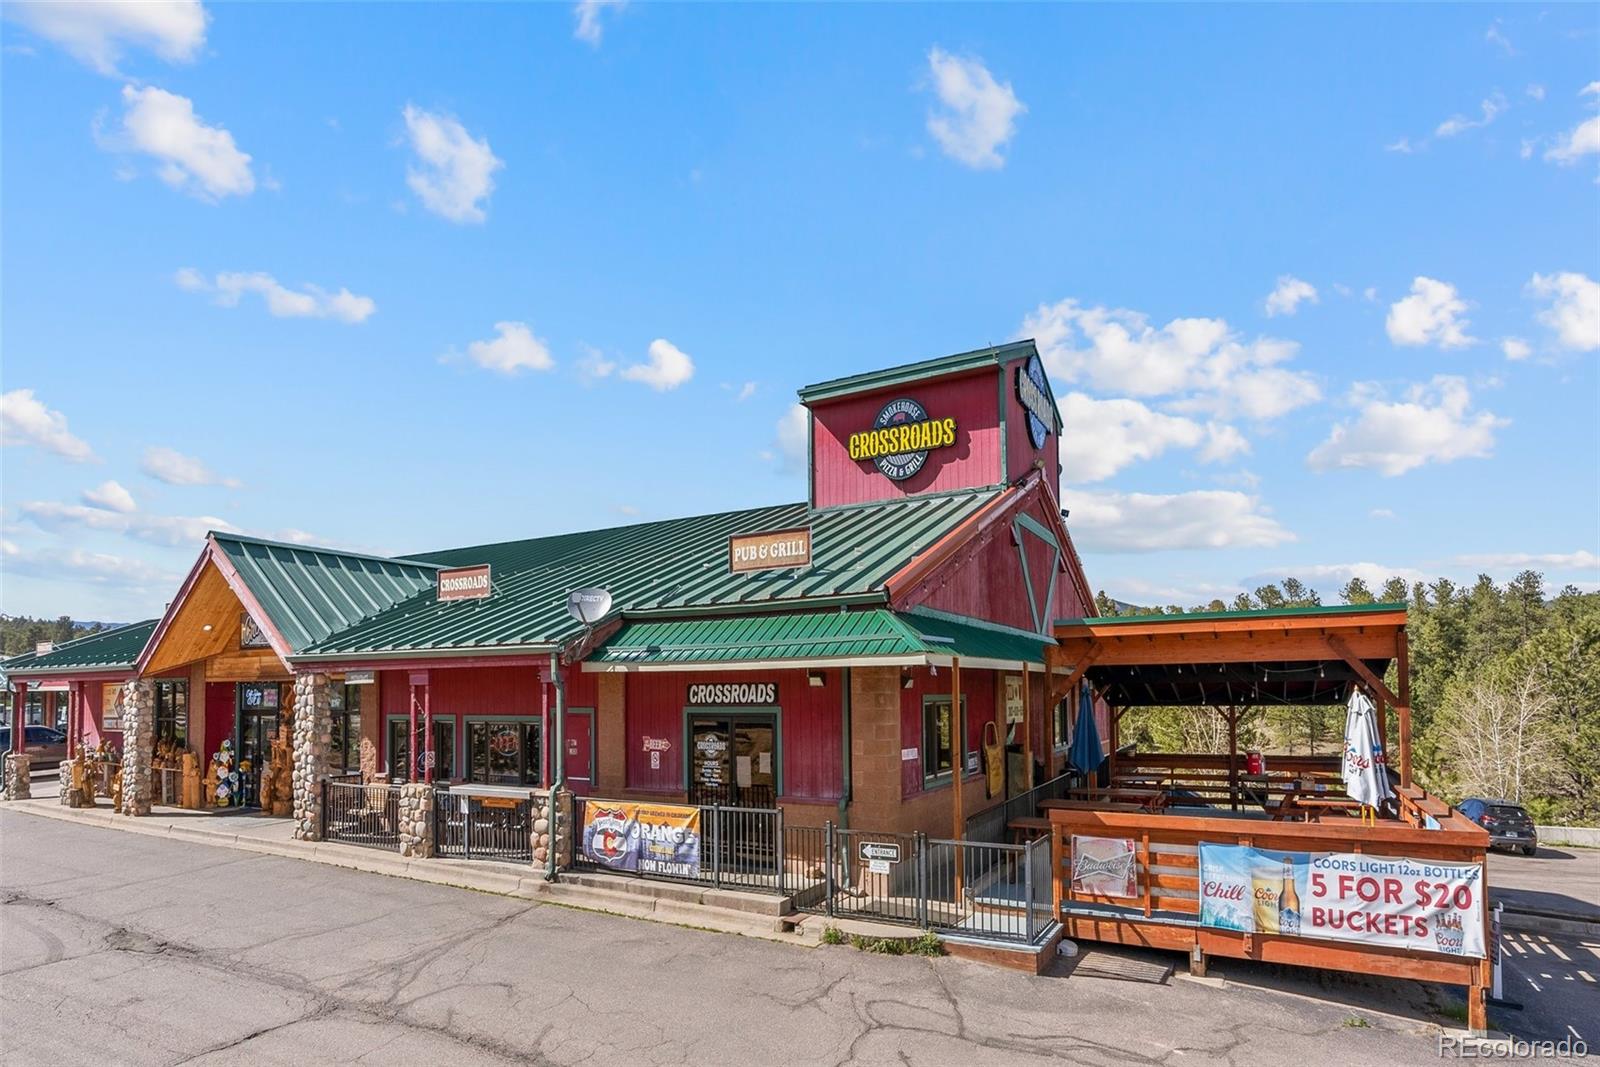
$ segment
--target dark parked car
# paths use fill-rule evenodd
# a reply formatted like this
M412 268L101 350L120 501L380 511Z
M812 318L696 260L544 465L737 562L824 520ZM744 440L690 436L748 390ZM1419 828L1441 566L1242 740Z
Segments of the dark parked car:
M1499 799L1469 798L1458 805L1458 811L1488 831L1491 836L1491 847L1498 846L1519 849L1526 855L1533 856L1537 848L1537 832L1532 819L1524 807L1513 802Z
M26 750L32 758L31 767L44 768L58 764L66 758L66 736L64 732L43 725L27 725L25 729ZM11 729L3 726L0 730L0 752L9 752L11 748Z

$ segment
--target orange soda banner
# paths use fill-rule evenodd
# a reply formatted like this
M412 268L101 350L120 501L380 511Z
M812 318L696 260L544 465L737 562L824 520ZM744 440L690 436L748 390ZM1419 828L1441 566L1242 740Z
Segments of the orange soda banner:
M1282 852L1251 847L1200 844L1200 925L1251 932L1372 944L1458 956L1485 957L1483 866L1356 854Z

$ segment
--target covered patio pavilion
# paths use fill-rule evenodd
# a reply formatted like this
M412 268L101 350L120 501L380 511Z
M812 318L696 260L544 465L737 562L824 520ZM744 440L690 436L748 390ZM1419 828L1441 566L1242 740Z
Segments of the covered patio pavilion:
M1109 742L1100 782L1072 798L1041 803L1051 834L1057 916L1069 937L1183 951L1199 974L1211 954L1466 986L1470 1029L1485 1031L1490 939L1483 875L1487 833L1412 782L1410 689L1404 604L1367 605L1057 620L1046 661L1053 703L1085 684L1110 706ZM1240 711L1259 706L1344 705L1354 686L1374 703L1380 737L1387 739L1390 714L1395 718L1398 754L1380 767L1395 795L1369 823L1344 791L1340 756L1269 757L1265 773L1248 774L1238 748ZM1210 707L1227 722L1228 752L1140 753L1120 744L1120 720L1130 707ZM1451 911L1428 893L1451 878ZM1242 884L1226 857L1246 857ZM1278 874L1260 875L1260 864L1282 865ZM1380 887L1375 897L1359 896L1369 884Z

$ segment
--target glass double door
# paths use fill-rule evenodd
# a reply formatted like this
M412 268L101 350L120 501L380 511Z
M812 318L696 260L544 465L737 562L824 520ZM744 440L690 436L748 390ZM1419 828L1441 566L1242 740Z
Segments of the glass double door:
M772 718L749 719L709 716L693 716L690 721L690 777L688 795L692 804L767 808L775 804L777 792L776 728Z

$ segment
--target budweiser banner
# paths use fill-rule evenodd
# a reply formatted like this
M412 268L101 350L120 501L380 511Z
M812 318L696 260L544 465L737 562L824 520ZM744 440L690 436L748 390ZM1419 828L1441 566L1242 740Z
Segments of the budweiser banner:
M618 871L697 878L700 871L700 808L691 806L620 802L586 801L581 845L583 854L590 861Z
M1132 839L1072 835L1072 890L1074 894L1088 894L1119 898L1132 898L1138 895L1137 880L1136 845Z
M1482 866L1355 854L1279 852L1248 846L1200 844L1200 924L1249 932L1366 943L1459 956L1484 957L1484 886Z

